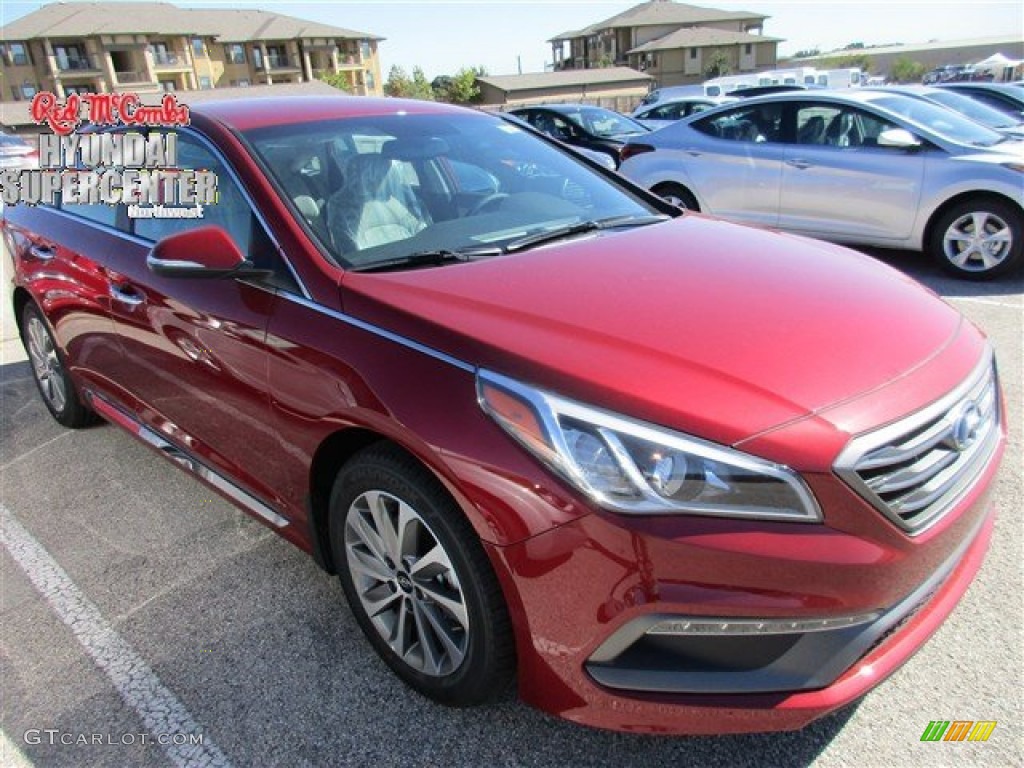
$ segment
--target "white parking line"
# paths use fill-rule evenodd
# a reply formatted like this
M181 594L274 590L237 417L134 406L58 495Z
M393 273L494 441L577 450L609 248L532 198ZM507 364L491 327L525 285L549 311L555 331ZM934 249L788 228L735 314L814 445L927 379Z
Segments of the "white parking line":
M993 299L986 299L971 297L966 297L948 296L947 300L985 305L1024 310L1024 305L1020 302L1015 302L1001 301Z
M6 733L0 728L0 764L6 768L32 768L33 764L22 752L16 743L10 740Z
M95 663L109 678L121 696L138 714L156 743L158 735L199 735L200 727L181 703L140 656L113 628L104 618L97 607L83 594L60 566L4 505L0 504L0 540L55 613L68 628ZM179 766L230 767L228 759L204 734L201 744L160 744L173 763Z

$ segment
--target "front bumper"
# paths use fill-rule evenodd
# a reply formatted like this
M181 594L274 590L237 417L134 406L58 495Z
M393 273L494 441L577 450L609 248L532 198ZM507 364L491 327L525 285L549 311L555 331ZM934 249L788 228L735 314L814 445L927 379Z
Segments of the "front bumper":
M915 541L886 524L875 526L878 536L822 526L781 525L769 526L718 520L624 519L600 514L589 515L517 545L491 550L516 615L521 697L538 708L582 724L624 731L672 734L716 734L797 729L861 697L898 668L934 633L959 601L980 566L995 524L989 497L1002 450L1002 444L983 475L942 525ZM678 617L747 620L812 620L869 615L870 621L780 640L778 634L758 648L749 637L708 655L709 644L671 647L644 646L645 628ZM816 478L816 494L843 500L846 515L879 515L832 477Z

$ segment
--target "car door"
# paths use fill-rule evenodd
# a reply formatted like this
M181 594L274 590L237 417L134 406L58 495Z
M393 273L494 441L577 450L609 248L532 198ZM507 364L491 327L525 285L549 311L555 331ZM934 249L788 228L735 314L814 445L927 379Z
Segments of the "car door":
M689 129L681 132L686 137L676 149L678 162L683 167L702 206L702 210L729 219L773 227L777 220L785 145L781 141L783 107L780 101L754 105L748 104L701 118L689 124Z
M118 379L125 391L125 405L133 417L209 468L231 478L267 502L280 501L265 480L280 446L269 424L266 331L275 303L278 285L292 279L234 174L212 146L196 132L180 131L178 141L178 168L210 170L217 174L217 204L204 206L202 218L133 218L116 252L108 258L112 317L124 350L125 366ZM146 258L156 241L189 228L213 225L223 228L247 258L272 272L266 280L205 279L158 276L147 267Z
M104 265L121 238L116 226L117 213L113 207L98 205L61 205L59 199L56 206L12 206L5 211L5 227L8 233L7 244L18 261L26 287L43 310L69 366L79 380L91 387L103 389L109 386L123 365L123 353L110 318L110 293Z
M878 145L882 132L900 127L882 117L857 106L833 102L807 100L795 103L795 140L786 147L778 226L783 229L851 241L898 242L911 236L918 208L924 171L925 152Z

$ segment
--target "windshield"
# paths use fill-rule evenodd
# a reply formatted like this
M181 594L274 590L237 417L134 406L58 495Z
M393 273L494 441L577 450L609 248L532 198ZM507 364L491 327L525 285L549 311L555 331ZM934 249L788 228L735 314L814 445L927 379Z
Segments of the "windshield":
M629 118L609 110L597 108L583 108L576 112L563 113L565 117L575 123L589 133L600 138L607 138L644 133L648 132L647 127L640 124Z
M952 91L935 89L935 92L929 92L927 98L962 114L991 128L996 129L1012 127L1018 123L1005 113L984 104L970 97Z
M1005 139L1002 135L945 107L922 100L896 95L886 95L871 100L872 103L927 128L952 141L973 146L992 146Z
M425 254L495 255L521 239L585 222L636 220L639 226L661 212L609 180L569 152L558 149L526 130L496 117L471 113L365 116L312 123L277 126L249 131L244 135L301 218L340 265L361 270L404 261L422 263Z

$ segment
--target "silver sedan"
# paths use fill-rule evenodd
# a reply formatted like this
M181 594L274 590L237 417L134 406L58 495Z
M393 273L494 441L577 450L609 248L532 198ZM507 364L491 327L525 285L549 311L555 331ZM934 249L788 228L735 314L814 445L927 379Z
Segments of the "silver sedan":
M839 242L927 251L957 276L985 280L1019 267L1024 246L1024 145L937 105L895 94L852 90L784 93L760 97L710 110L628 143L623 151L621 173L675 203L723 217Z

